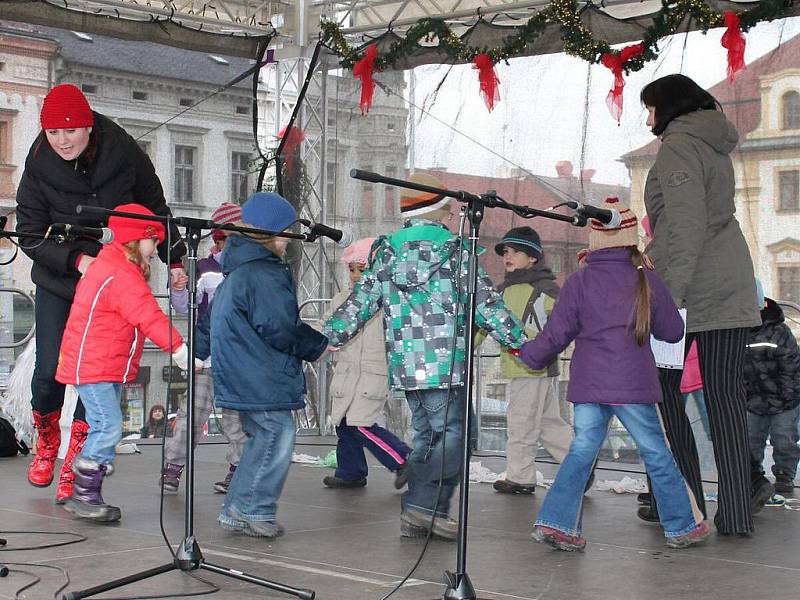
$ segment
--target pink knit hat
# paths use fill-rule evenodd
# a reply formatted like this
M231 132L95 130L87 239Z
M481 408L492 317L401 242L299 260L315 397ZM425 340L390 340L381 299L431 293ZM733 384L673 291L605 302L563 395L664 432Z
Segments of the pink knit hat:
M340 259L343 264L357 263L362 264L367 264L369 261L371 248L376 239L375 236L358 240L349 246L344 250Z

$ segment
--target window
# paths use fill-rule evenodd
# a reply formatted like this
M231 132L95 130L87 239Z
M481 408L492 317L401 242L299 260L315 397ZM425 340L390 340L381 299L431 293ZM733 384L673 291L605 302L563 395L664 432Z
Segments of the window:
M96 94L98 90L98 86L97 85L89 84L81 84L81 89L83 93L88 94Z
M188 146L178 146L175 146L175 172L174 195L173 201L177 203L192 203L194 192L194 179L196 156L196 148Z
M395 206L396 190L394 186L384 185L385 194L384 205L384 216L388 217L396 215L398 211ZM385 174L387 177L396 178L397 174L397 169L393 166L387 166L385 170Z
M10 149L9 130L9 123L4 121L0 121L0 164L6 164L9 162L10 158L8 150Z
M132 99L138 101L145 101L149 98L147 92L139 91L134 90L132 93Z
M191 98L180 98L179 101L179 105L185 107L190 107L194 105L194 100Z
M250 159L250 154L239 152L232 152L231 179L232 190L231 197L231 201L235 203L241 203L245 201L249 195L248 176L248 171Z
M332 162L328 162L326 168L326 200L330 202L334 200L335 196L336 178L336 163Z
M790 267L778 267L779 296L778 300L800 303L800 266L794 266Z
M550 265L551 270L554 274L558 274L562 272L563 268L563 263L561 254L557 253L547 254L546 262Z
M793 211L800 210L800 170L792 170L790 171L783 171L779 172L779 197L778 210L783 211Z
M387 124L387 131L390 132L395 132L396 130L396 125L394 121L389 121Z
M248 105L237 105L235 108L235 113L238 115L250 115L250 106Z
M800 92L794 91L789 91L783 95L782 100L783 124L783 129L800 129Z

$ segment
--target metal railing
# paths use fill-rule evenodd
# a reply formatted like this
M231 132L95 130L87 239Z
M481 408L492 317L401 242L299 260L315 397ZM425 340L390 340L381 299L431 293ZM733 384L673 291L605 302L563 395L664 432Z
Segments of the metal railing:
M35 320L33 325L32 325L30 330L24 338L16 342L12 342L11 344L0 344L0 348L14 348L22 346L28 343L35 333ZM24 291L17 288L12 288L0 287L0 292L5 292L18 294L30 302L32 309L35 309L35 300L31 295Z

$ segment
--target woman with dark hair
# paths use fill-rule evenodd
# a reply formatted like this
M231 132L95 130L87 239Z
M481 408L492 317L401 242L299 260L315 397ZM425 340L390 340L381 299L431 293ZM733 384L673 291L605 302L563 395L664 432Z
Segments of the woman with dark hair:
M768 481L755 481L751 490L751 462L748 448L743 363L749 328L759 324L754 270L747 244L735 215L735 176L730 154L739 140L735 127L726 118L715 98L686 76L675 74L651 82L641 91L641 100L648 111L647 124L662 142L645 186L645 204L654 235L646 251L679 307L687 309L686 350L696 341L711 427L719 481L719 506L714 521L720 534L748 534L753 531L752 510L760 508L772 492ZM700 466L690 422L686 415L680 392L681 370L659 370L664 399L661 410L673 454L701 509L705 512ZM640 510L640 516L651 521L657 507Z
M80 89L70 84L60 84L51 89L43 101L40 117L42 129L30 149L17 193L17 230L23 233L45 234L54 222L93 227L105 225L97 216L75 213L78 204L109 208L135 201L161 216L170 215L160 181L151 162L132 137L109 118L93 111ZM32 485L45 488L52 483L56 458L61 441L59 422L66 387L55 380L60 345L78 281L93 262L102 245L94 240L43 241L22 239L21 247L33 262L31 277L36 286L35 320L36 328L36 360L31 387L34 424L38 434L36 456L29 469L28 478ZM61 503L72 494L72 459L81 451L88 432L84 408L79 398L72 423L70 445L60 472L55 502ZM180 260L185 251L177 229L174 225L171 232L173 246L159 245L159 257L170 263L173 280L184 276Z
M149 416L147 422L141 431L141 438L150 438L171 437L172 431L167 428L167 416L164 406L158 404L152 406L149 412Z

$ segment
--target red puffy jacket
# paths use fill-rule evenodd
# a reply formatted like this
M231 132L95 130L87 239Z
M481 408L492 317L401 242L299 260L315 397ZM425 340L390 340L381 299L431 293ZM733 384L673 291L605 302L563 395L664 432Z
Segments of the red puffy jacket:
M128 260L124 248L118 243L114 242L104 247L79 282L63 336L56 376L57 381L67 384L83 384L104 382L121 383L136 380L145 337L150 339L166 352L175 352L184 341L158 305L139 267Z

